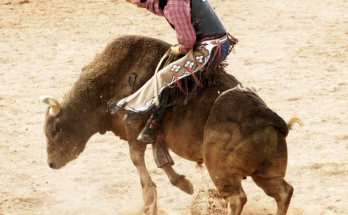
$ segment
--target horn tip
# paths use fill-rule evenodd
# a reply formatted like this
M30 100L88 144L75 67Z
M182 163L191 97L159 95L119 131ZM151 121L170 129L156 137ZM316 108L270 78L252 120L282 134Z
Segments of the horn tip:
M40 102L44 103L49 104L49 100L51 99L55 99L51 96L43 95L45 96L40 96L39 99Z

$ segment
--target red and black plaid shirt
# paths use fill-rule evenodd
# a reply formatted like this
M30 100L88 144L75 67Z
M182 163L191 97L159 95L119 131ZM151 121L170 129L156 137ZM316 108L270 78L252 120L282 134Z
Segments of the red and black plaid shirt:
M175 28L176 33L178 42L180 45L180 50L186 54L194 45L196 41L196 33L191 23L191 15L190 0L168 0L166 5L163 11L159 8L158 3L155 3L154 0L148 0L144 3L141 3L140 0L137 0L138 7L146 8L149 11L155 14L160 16L164 16Z

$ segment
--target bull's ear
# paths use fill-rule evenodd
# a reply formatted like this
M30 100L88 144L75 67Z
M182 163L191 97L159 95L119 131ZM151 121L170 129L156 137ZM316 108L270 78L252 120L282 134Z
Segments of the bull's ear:
M53 116L57 116L59 114L60 110L60 105L58 101L58 99L57 101L54 97L48 96L41 96L40 99L40 101L50 106L49 113L49 115Z

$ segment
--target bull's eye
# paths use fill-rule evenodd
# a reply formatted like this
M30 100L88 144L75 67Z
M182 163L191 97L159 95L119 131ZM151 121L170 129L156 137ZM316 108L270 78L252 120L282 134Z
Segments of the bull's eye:
M52 138L54 138L57 134L58 133L63 131L63 122L61 120L57 119L55 123L54 121L54 128L51 134Z
M57 133L56 130L53 130L51 136L53 139L55 137Z

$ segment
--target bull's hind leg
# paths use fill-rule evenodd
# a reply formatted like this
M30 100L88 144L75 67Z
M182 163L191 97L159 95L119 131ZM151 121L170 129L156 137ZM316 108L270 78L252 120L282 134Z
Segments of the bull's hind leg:
M264 153L263 155L266 157L266 161L260 166L257 169L251 176L254 181L259 187L263 189L266 194L274 198L277 204L277 215L285 215L288 209L292 195L294 190L292 186L285 181L284 178L286 172L287 164L287 147L285 137L276 129L272 127L267 128L272 131L270 137L274 137L266 139Z
M243 180L243 176L235 176L231 181L227 181L227 182L222 188L220 187L219 191L225 199L228 204L228 215L240 215L243 209L243 208L247 201L247 197L243 189L241 183L242 178Z
M191 195L192 195L194 191L192 183L188 180L187 180L185 176L183 175L178 174L173 168L172 166L167 164L160 168L166 173L166 174L169 180L172 185L177 187L181 190ZM156 157L155 152L155 147L153 144L153 155L154 159ZM156 163L156 160L155 161Z
M236 169L226 168L220 168L222 169L217 169L209 171L210 175L221 196L225 199L228 205L228 215L240 215L243 209L243 208L247 201L247 197L242 187L241 182L244 176ZM208 165L207 165L208 171L209 169Z
M212 135L206 139L204 151L204 162L211 178L214 183L220 194L226 201L228 205L228 215L240 215L247 200L246 195L242 187L241 181L246 174L243 171L238 165L234 165L239 161L232 161L228 158L237 157L230 154L228 149L223 149L224 144L216 144L215 141L217 139L215 135ZM219 137L223 137L219 131L218 133Z
M273 178L265 178L256 176L252 176L252 178L257 185L262 188L267 195L273 197L275 200L277 204L277 215L285 215L287 212L293 192L293 187L285 181L283 177Z

